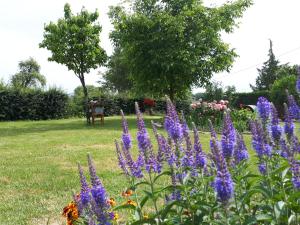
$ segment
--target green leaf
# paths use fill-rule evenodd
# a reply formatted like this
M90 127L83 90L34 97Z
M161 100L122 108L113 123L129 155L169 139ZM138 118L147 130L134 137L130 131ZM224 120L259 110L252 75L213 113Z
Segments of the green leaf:
M258 214L260 215L256 215L257 222L258 221L270 221L268 222L272 221L273 217L267 214Z

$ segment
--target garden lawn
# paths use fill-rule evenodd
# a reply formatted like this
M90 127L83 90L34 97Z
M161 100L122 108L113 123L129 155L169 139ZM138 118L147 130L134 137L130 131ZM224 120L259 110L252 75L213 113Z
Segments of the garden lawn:
M125 179L121 174L115 154L114 140L120 138L122 131L120 117L110 117L105 119L105 125L86 126L83 119L72 119L45 121L36 121L4 122L0 123L0 224L10 225L37 224L65 224L64 220L61 215L63 207L69 203L72 199L72 191L78 192L80 187L77 170L77 162L81 163L87 172L87 163L86 156L88 152L92 155L99 175L108 191L111 197L121 200L120 194L127 186ZM133 137L135 147L136 122L134 116L128 117L130 131ZM207 152L209 148L209 133L201 133L200 136L203 147ZM151 120L161 122L161 117L145 117L147 126L149 129ZM250 136L245 134L245 138L248 148L250 145Z

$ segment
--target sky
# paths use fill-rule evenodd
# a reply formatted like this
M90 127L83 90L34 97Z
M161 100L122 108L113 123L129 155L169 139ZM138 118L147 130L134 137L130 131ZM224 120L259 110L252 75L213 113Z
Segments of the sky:
M0 0L0 78L7 82L11 76L18 71L18 62L32 57L36 59L41 67L41 73L46 76L48 86L55 86L61 88L70 94L80 83L77 77L63 65L58 64L47 60L51 53L45 49L41 49L37 46L43 39L43 34L44 24L48 24L51 21L56 22L59 18L63 17L63 7L66 2L70 4L73 12L78 13L83 6L90 11L94 11L97 8L100 15L99 22L102 26L101 41L101 45L106 51L109 56L113 50L109 37L109 32L113 29L107 14L109 6L119 4L122 0L71 0L67 1L57 0L28 0L24 1L18 0ZM281 63L300 64L300 31L299 27L300 15L299 11L300 7L300 0L254 0L254 5L247 10L239 21L239 27L235 29L233 33L224 35L223 38L234 49L239 56L235 61L229 73L224 72L214 75L213 80L222 82L223 86L231 85L235 85L238 91L243 92L251 91L249 84L254 84L258 74L256 68L260 68L263 62L267 60L267 55L269 47L269 39L273 40L273 48L275 55ZM103 72L106 68L99 68L86 75L86 83L96 85L100 78L99 71ZM208 5L213 4L218 5L224 3L224 0L207 0L203 2ZM194 92L200 91L202 89L194 89Z

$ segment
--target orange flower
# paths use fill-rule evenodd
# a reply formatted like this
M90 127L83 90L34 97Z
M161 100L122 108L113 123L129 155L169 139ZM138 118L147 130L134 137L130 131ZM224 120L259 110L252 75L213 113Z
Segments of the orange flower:
M125 205L128 205L137 206L137 203L134 201L129 199L129 201L128 199L126 203L125 201Z
M73 225L73 222L79 218L79 214L77 206L74 202L72 202L67 205L69 206L64 207L62 215L67 218L67 223L65 224L69 225Z
M122 192L122 196L125 197L130 197L133 193L134 192L130 189L128 189L124 192Z
M116 205L116 202L114 198L110 198L107 202L109 202L107 203L113 207Z

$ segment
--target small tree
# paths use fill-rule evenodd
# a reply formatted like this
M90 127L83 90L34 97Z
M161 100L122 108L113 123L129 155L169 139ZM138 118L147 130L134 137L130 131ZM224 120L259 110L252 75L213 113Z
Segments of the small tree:
M270 41L270 46L268 56L269 57L267 61L265 62L264 63L261 69L257 69L259 74L257 78L256 79L256 86L249 85L253 89L253 91L270 90L271 87L275 81L278 77L277 75L280 68L279 62L276 58L273 51L273 44L271 40Z
M40 65L37 63L38 62L31 57L30 58L24 61L20 61L18 66L19 68L19 72L15 74L11 77L11 83L13 87L18 88L35 88L42 87L46 85L46 78L40 72Z
M51 51L53 55L47 60L56 62L67 66L68 69L73 71L80 81L82 86L85 99L85 110L87 122L90 123L89 113L87 105L88 101L88 91L85 82L85 74L90 72L91 69L95 69L99 66L102 66L106 61L107 57L105 51L100 46L100 35L102 28L96 21L97 21L99 15L97 11L90 13L83 7L80 13L76 15L72 14L69 3L64 6L64 18L59 19L56 24L51 22L44 27L44 39L40 45L41 48L45 48Z

